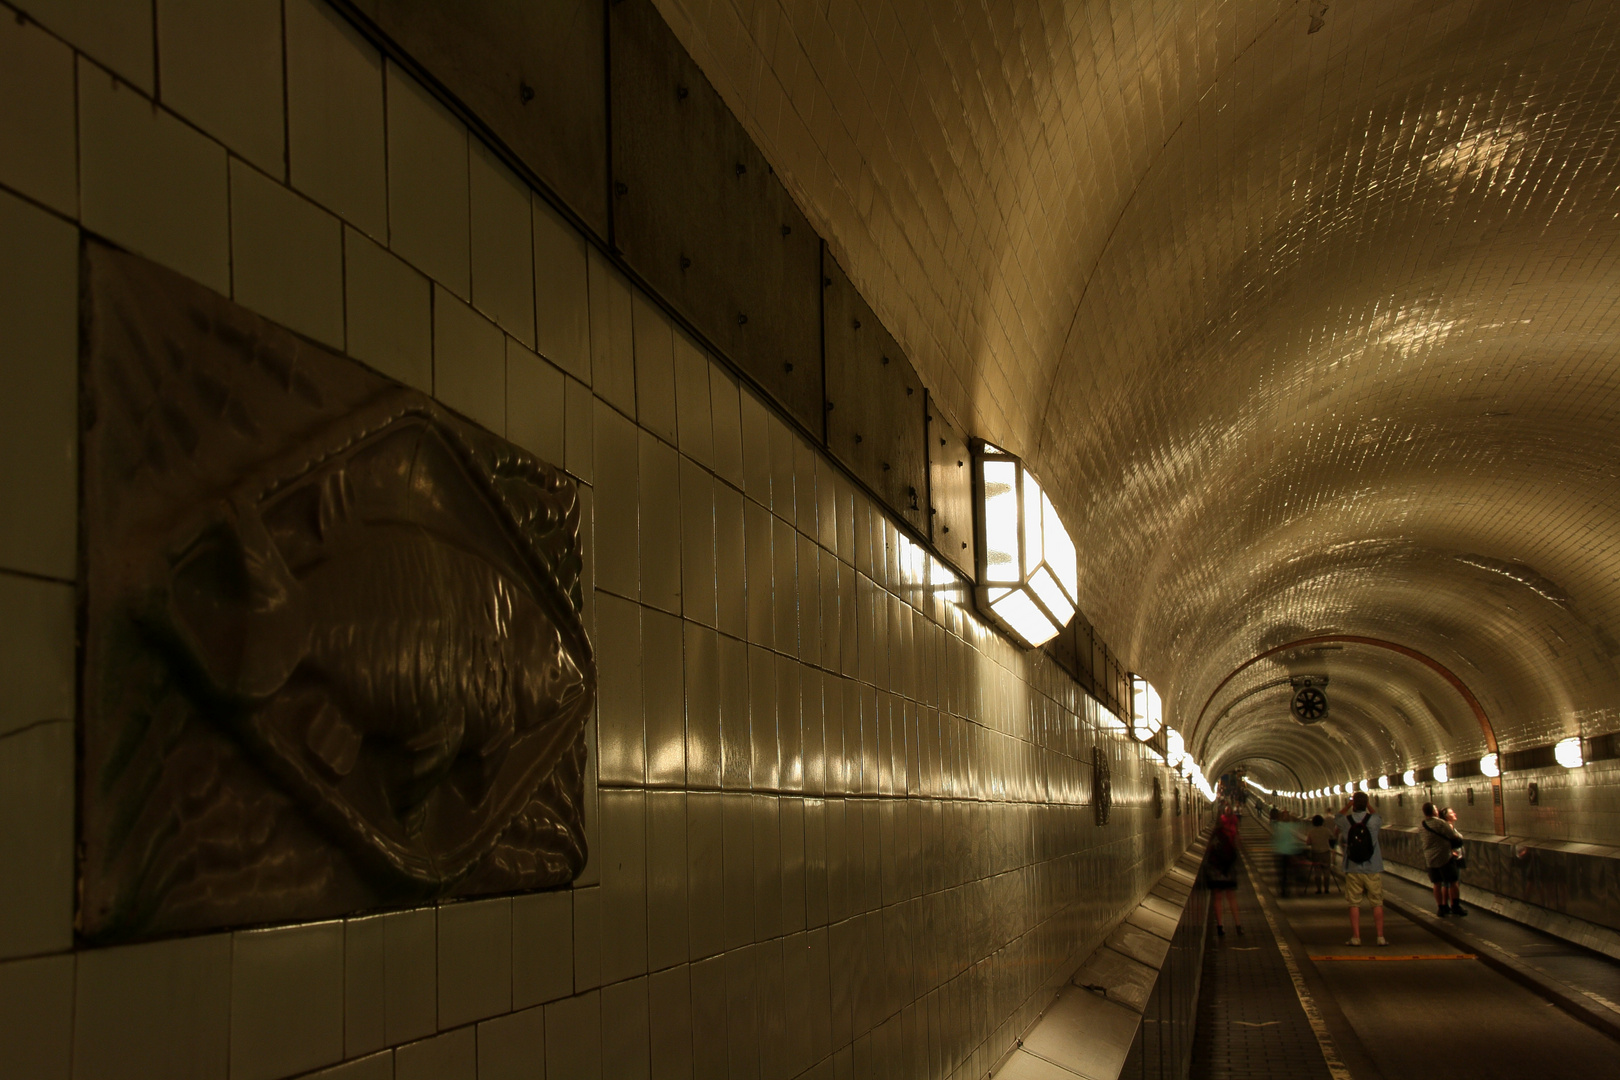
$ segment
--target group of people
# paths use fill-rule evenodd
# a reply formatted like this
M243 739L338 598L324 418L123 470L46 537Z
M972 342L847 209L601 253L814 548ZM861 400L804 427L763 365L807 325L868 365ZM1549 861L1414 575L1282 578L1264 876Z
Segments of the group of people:
M1303 862L1308 866L1309 886L1320 896L1332 887L1333 852L1342 848L1343 894L1350 908L1351 946L1360 946L1362 905L1372 906L1377 945L1385 946L1381 837L1382 817L1371 808L1367 792L1357 791L1331 822L1317 814L1308 822L1275 807L1271 811L1271 843L1277 871L1279 895L1287 897L1296 865ZM1421 841L1440 917L1467 915L1459 897L1459 872L1466 864L1464 840L1454 825L1458 817L1452 809L1424 803ZM1206 859L1205 879L1213 894L1217 935L1224 936L1223 903L1239 934L1243 933L1235 900L1239 818L1238 808L1230 805L1220 814Z

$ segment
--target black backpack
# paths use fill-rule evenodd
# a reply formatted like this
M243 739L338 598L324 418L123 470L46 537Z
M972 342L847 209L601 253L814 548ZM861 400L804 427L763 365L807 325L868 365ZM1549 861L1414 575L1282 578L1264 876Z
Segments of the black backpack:
M1367 824L1372 812L1368 811L1358 823L1352 816L1346 839L1346 855L1348 862L1360 864L1370 861L1375 853L1375 847L1371 831Z

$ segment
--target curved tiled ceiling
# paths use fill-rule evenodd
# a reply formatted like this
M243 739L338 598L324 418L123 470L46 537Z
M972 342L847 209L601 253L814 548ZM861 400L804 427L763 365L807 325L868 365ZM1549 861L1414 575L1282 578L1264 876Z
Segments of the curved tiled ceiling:
M1286 673L1280 659L1255 664L1217 694L1218 727L1193 730L1198 711L1227 674L1270 647L1323 633L1382 637L1434 657L1477 695L1504 750L1620 728L1620 424L1620 6L1598 0L1308 0L929 3L925 1L657 0L669 21L749 128L948 410L971 430L1026 455L1053 492L1081 547L1083 608L1132 666L1154 681L1208 765L1262 755L1312 785L1480 754L1483 737L1453 689L1419 663L1350 646L1328 659L1336 719L1314 732L1292 722L1278 690L1230 700Z

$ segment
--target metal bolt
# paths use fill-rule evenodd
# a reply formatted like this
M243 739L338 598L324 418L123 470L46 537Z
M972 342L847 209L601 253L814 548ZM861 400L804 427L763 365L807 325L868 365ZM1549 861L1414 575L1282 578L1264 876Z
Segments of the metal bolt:
M736 176L740 177L744 175L747 170L745 165L741 163L737 163L735 166L735 170Z
M861 327L861 322L858 318L853 321L853 328L858 331Z
M890 464L885 461L882 465L883 471L890 471Z
M914 388L910 387L906 387L906 392L908 396L914 396Z
M794 370L794 365L790 362L784 362L784 368L785 372L790 373Z
M855 442L858 444L863 442L863 436L857 433L855 436Z
M690 267L693 261L690 258L683 255L680 257L679 264L681 269L684 270Z
M834 403L828 400L825 404L825 408L827 412L833 411L834 407Z
M689 89L685 86L677 86L677 96L678 100L685 100L689 95Z
M746 325L748 321L746 314L738 314L738 326Z
M617 182L615 185L615 192L621 196L628 194L628 186L622 182Z
M890 363L890 359L887 355L883 355L881 359L881 363L886 366Z
M791 226L785 224L781 226L781 235L785 237L791 234L792 231Z
M535 95L534 89L525 82L520 82L519 93L521 102L526 105L534 99Z

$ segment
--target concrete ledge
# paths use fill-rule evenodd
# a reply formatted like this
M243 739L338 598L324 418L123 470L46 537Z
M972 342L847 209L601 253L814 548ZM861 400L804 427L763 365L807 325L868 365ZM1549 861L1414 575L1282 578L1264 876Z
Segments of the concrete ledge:
M1555 911L1464 882L1462 892L1464 900L1469 904L1611 958L1620 961L1620 933L1608 927L1598 925L1562 912ZM1428 888L1430 884L1426 871L1400 862L1386 859L1385 871Z
M1486 938L1466 929L1458 921L1437 919L1433 912L1413 904L1386 891L1385 902L1387 906L1418 923L1425 929L1456 947L1475 954L1481 961L1555 1004L1566 1012L1616 1039L1620 1039L1620 1004L1563 982L1544 971L1511 954ZM1410 867L1400 866L1396 876L1417 881ZM1420 884L1429 885L1425 874ZM1386 863L1386 871L1391 870L1391 864Z
M1090 955L992 1074L998 1080L1116 1080L1126 1064L1146 1014L1154 1007L1154 994L1174 946L1196 958L1189 1001L1196 1002L1205 930L1202 919L1186 928L1196 932L1196 941L1177 937L1193 904L1207 902L1207 895L1196 888L1206 843L1201 839L1188 849ZM1160 1019L1158 1025L1182 1024L1185 1045L1190 1046L1193 1015Z

